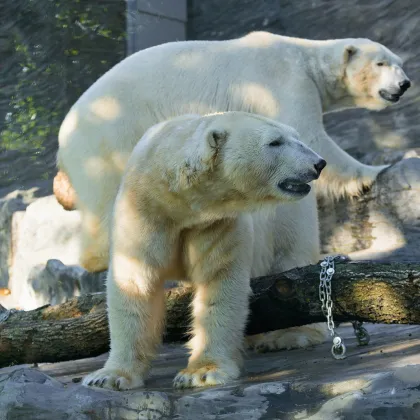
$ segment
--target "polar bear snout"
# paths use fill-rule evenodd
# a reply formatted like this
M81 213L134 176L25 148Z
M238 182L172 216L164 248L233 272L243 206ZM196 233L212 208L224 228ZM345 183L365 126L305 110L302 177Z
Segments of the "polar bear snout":
M323 159L321 158L314 166L315 170L317 174L316 180L317 179L318 179L322 171L325 167L327 164L327 162Z
M407 78L400 82L399 83L400 91L402 92L401 94L405 93L411 86L411 81Z
M311 181L318 179L322 171L327 164L325 160L320 157L317 162L313 166L314 170L308 171L292 178L288 178L284 181L278 183L278 187L282 192L297 197L295 198L306 196L310 191L312 186L308 185Z
M411 82L404 74L403 78L395 82L394 85L387 89L379 89L379 95L385 100L392 103L398 102L401 97L411 86Z
M378 83L377 92L381 99L390 104L398 102L399 100L411 86L411 82L405 73L402 67L398 65L394 64L395 65L382 65L379 67L380 71L380 76L378 79Z

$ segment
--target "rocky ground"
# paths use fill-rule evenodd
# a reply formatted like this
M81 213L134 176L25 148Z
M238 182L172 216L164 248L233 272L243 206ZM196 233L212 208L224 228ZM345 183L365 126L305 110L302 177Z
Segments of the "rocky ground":
M368 346L358 348L351 325L342 325L338 330L346 345L348 357L343 360L336 360L331 357L329 342L308 350L295 350L264 354L248 353L246 360L244 377L226 386L184 391L173 391L171 382L177 371L185 366L187 359L186 352L179 344L165 345L153 365L146 389L121 392L84 387L79 383L83 375L104 365L106 354L96 358L52 364L42 364L35 368L28 365L16 366L0 369L0 420L67 420L108 419L129 420L133 419L238 420L292 420L353 420L420 419L420 326L376 325L366 325L372 339Z

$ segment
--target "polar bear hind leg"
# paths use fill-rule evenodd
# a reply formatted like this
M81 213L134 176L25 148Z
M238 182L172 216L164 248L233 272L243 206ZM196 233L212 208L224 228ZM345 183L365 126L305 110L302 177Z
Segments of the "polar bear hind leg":
M122 174L115 168L100 171L95 177L91 176L87 179L81 179L76 181L87 183L89 188L79 188L80 194L78 197L77 207L81 210L82 218L80 238L80 265L90 272L99 272L108 269L109 261L109 248L110 244L109 237L114 202L118 189Z
M278 214L274 228L276 232L276 238L279 242L276 247L279 251L274 263L270 270L271 274L284 272L295 268L318 263L320 256L318 218L315 193L311 193L301 201L277 209ZM306 348L324 343L328 339L329 335L326 323L315 323L291 328L282 329L246 337L246 345L248 349L253 349L259 352L274 351L288 349Z

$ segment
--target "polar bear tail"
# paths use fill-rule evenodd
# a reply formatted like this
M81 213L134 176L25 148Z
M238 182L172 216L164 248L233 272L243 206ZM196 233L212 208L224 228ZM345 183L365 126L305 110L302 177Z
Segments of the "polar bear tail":
M76 193L74 189L71 184L70 180L67 175L64 171L58 153L57 158L57 165L59 170L54 178L53 183L53 192L59 204L66 210L75 210L77 198Z

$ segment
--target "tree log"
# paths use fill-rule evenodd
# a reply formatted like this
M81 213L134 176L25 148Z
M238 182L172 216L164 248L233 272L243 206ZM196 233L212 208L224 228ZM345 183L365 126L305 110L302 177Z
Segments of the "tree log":
M0 307L0 367L21 363L54 362L96 356L109 350L109 334L107 322L105 293L97 293L74 298L61 305L47 306L31 311L8 311ZM420 264L405 263L351 262L338 264L332 282L333 314L336 321L355 320L384 323L420 324ZM313 265L270 276L257 278L251 281L253 294L250 300L251 314L247 329L249 335L326 320L321 311L318 293L319 279L319 265ZM164 341L180 341L185 339L190 317L189 305L192 295L192 288L177 288L166 291L167 323Z

